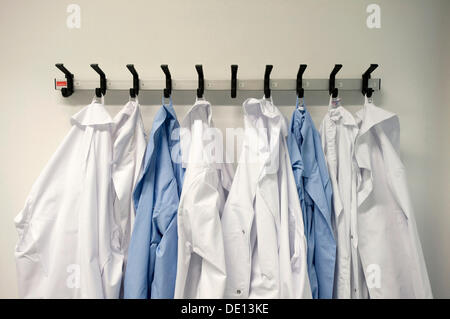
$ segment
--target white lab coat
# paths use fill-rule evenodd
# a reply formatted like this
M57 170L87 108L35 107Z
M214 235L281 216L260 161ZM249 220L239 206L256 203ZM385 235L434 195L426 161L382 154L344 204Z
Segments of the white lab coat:
M407 188L405 170L400 158L399 135L399 121L396 115L378 107L366 100L364 108L357 113L360 129L356 142L355 155L361 174L358 190L358 214L359 250L369 289L370 298L432 298L432 293L417 231L416 224Z
M329 109L322 122L320 129L322 144L333 190L333 201L334 215L333 223L335 234L337 250L335 276L333 294L333 298L345 299L349 298L358 299L368 299L368 294L358 249L357 208L356 196L357 189L358 169L354 157L354 146L358 131L357 123L351 113L341 106L339 98L330 99Z
M128 246L132 212L131 193L137 178L145 148L145 137L139 108L137 102L131 101L112 119L102 104L94 101L73 116L71 121L73 126L33 186L23 209L14 220L19 236L15 251L20 296L27 298L118 298L121 286L124 257Z
M311 298L311 291L307 272L306 241L300 204L285 140L287 133L287 127L285 119L271 101L264 99L259 100L252 98L244 101L245 136L236 174L222 215L227 275L225 298Z
M223 298L225 286L226 274L222 229L220 219L233 175L233 169L231 165L223 162L222 151L222 134L213 126L211 106L206 100L197 100L181 124L180 140L183 165L186 169L178 212L178 251L177 272L174 298ZM220 144L210 144L214 141Z

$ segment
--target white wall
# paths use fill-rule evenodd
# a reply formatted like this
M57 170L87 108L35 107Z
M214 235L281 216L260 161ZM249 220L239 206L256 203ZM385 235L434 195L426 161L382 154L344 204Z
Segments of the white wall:
M70 116L91 101L93 92L78 92L66 100L53 88L53 78L62 75L53 65L61 61L80 79L96 79L97 75L89 67L89 63L99 63L110 79L132 79L124 65L134 63L142 79L163 78L159 65L168 62L174 78L196 78L194 64L203 63L206 79L230 78L230 64L239 63L238 77L243 78L263 77L265 64L274 64L272 78L295 78L299 63L308 63L306 78L326 78L336 62L344 65L339 77L359 77L370 63L379 63L380 67L373 75L382 78L382 92L375 95L375 103L400 115L402 130L402 155L407 168L414 207L435 297L450 298L450 199L449 192L450 128L450 47L448 33L450 29L450 0L421 1L417 0L372 0L381 6L382 29L367 29L366 24L366 6L373 1L292 0L280 1L259 0L243 1L182 0L172 1L90 1L86 0L48 1L2 0L0 4L0 94L1 98L0 137L1 152L0 179L0 297L13 298L17 296L15 267L13 254L16 237L13 218L20 211L32 184L68 130ZM219 127L241 127L243 123L240 105L247 96L261 97L263 92L249 92L232 101L225 91L206 95L214 106L214 120ZM142 93L140 97L146 129L150 129L153 117L161 101L161 93ZM314 119L318 124L326 111L328 100L326 92L306 95ZM71 2L81 5L81 29L66 28L66 8ZM194 92L174 94L175 109L181 118L194 100ZM274 92L274 101L289 118L296 94ZM115 114L127 100L127 92L110 92L105 96L108 109ZM357 92L342 94L344 104L355 110L362 102L362 96Z

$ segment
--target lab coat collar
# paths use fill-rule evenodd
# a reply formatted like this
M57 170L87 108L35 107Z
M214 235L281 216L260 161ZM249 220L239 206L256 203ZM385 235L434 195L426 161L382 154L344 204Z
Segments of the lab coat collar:
M334 123L337 123L338 121L342 121L342 124L348 126L357 126L357 123L355 119L351 114L351 113L341 106L336 107L338 108L332 108L329 110L330 118Z
M176 119L177 119L175 111L173 107L172 101L171 98L169 104L163 103L162 106L166 112L166 114L170 116L171 118Z
M129 117L135 114L135 112L139 112L140 113L138 100L136 101L130 100L114 117L112 120L116 127L115 129L121 128L120 123L123 120L125 116Z
M169 105L163 104L155 116L147 146L145 153L144 160L144 166L141 172L141 177L146 173L149 168L150 160L154 153L154 149L157 144L156 139L162 137L156 136L156 132L159 131L166 121L167 120L173 120L175 123L172 129L178 128L178 124L175 112L173 108L172 103L167 104ZM176 139L172 142L176 143L179 139L179 135L172 136L172 138Z
M372 128L380 124L385 121L396 118L398 116L395 114L378 107L371 102L366 98L366 100L363 109L359 110L356 114L357 122L358 126L360 127L358 136L361 136L368 132Z
M362 205L364 201L368 198L373 189L372 165L369 153L370 153L368 144L365 142L367 133L371 131L372 128L377 127L384 130L386 126L379 125L388 121L394 121L390 131L383 131L390 140L394 148L398 148L398 143L396 136L398 137L398 119L397 115L376 106L366 98L365 104L362 110L361 110L356 113L358 124L360 128L356 142L355 155L358 165L362 171L363 177L359 184L358 206ZM406 204L399 200L400 204L404 209L406 215L408 216L408 209Z
M98 102L94 99L91 104L88 105L72 116L71 121L72 125L87 126L101 125L112 124L113 120L105 108L103 103Z
M204 99L197 98L195 102L186 115L181 124L182 129L180 132L180 140L182 164L182 168L187 168L191 159L190 152L193 147L191 138L198 138L197 134L201 131L196 130L200 127L193 123L201 121L202 128L215 129L212 117L212 108L210 103ZM230 164L222 162L207 162L206 165L210 167L214 167L220 171L220 176L222 185L226 190L230 190L233 177L233 170ZM202 151L207 146L202 143L206 141L195 141L196 147L201 147ZM224 154L223 160L228 157ZM200 134L204 134L203 130ZM199 151L198 149L193 151ZM225 148L224 152L226 152Z
M129 100L125 105L123 108L119 113L124 113L128 115L130 115L138 108L139 104L138 100Z
M195 102L186 114L180 125L182 129L180 132L180 140L182 164L183 168L187 168L190 158L190 151L193 137L192 134L194 123L198 121L207 125L207 127L212 127L212 116L211 105L207 100L197 98Z
M245 117L248 119L252 118L259 119L261 115L272 120L272 124L279 129L283 136L286 137L288 132L286 122L283 116L280 112L278 108L273 104L272 98L268 99L264 97L262 99L250 98L245 101L243 105ZM255 127L256 123L248 123Z
M250 98L244 102L243 107L245 116L246 134L254 135L246 142L251 143L256 142L256 145L248 145L250 150L253 150L255 158L260 165L258 169L263 171L262 177L268 174L275 174L279 171L280 151L280 143L285 140L287 133L287 125L285 119L276 106L274 106L272 101L264 98L260 99Z
M191 123L195 121L200 119L204 122L208 124L208 126L213 126L212 119L212 115L211 104L207 101L205 99L201 99L197 98L195 102L187 113L185 117L182 122L181 126L184 128L190 129Z
M329 115L331 120L335 123L336 123L341 120L343 125L352 126L357 126L356 120L354 118L341 104L341 100L339 97L335 98L334 99L331 95L330 97L329 106Z
M130 163L130 159L135 159L137 168L141 166L143 156L145 152L145 135L138 101L130 100L114 118L113 120L114 124L113 131L114 140L113 161L114 169L112 173L112 177L118 199L121 201L127 196L130 187L129 182L133 182L134 179L131 179L123 173L131 171L127 167ZM133 143L134 147L131 149L136 153L130 158L130 143Z

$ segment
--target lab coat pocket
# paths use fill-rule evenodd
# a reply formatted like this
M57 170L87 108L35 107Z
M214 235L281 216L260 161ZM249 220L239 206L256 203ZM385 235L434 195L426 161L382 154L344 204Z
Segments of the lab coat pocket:
M104 298L109 299L115 299L119 297L122 280L123 272L123 262L124 258L123 254L113 251L110 256L106 262L102 267L101 272L102 280L103 284Z
M101 274L103 285L104 291L104 295L103 297L107 299L112 298L118 298L122 281L124 256L121 245L122 239L122 232L120 228L116 224L111 231L110 244L111 249L109 253L107 260L101 265Z
M121 252L121 245L123 235L122 237L122 232L120 228L121 227L116 226L115 227L112 231L111 236L111 248L116 251L119 252Z
M53 221L44 219L33 218L31 221L28 221L27 226L19 243L16 252L16 256L18 259L18 269L20 265L19 259L28 259L27 263L31 262L42 270L46 277L48 273L48 266L46 262L51 257L47 256L51 253L52 242L51 239L52 229L51 225ZM44 252L41 247L49 247Z
M36 240L33 236L29 219L31 215L30 212L29 202L14 220L19 236L15 251L16 267L18 279L18 289L20 298L40 298L44 295L42 291L30 290L30 287L34 286L39 287L43 284L43 280L47 275L44 267L41 261Z
M177 182L173 177L170 182L166 186L162 188L161 195L157 200L155 204L155 208L153 212L152 217L154 223L157 227L157 229L162 236L166 231L174 217L177 215L178 205L178 197Z
M18 241L16 245L16 252L24 252L29 250L28 247L33 243L29 235L29 230L30 208L30 204L31 203L27 202L24 208L20 212L14 219L14 223L18 234Z

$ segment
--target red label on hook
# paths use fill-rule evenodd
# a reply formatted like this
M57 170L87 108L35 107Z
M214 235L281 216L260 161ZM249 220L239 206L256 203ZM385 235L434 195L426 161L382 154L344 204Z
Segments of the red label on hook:
M67 86L67 81L56 81L56 86L58 87L63 86Z

